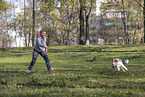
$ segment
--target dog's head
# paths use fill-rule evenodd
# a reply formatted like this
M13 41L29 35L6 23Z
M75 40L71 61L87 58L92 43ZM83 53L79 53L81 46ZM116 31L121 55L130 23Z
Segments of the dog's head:
M119 60L119 58L114 59L113 57L112 59L112 68L116 68L115 67Z

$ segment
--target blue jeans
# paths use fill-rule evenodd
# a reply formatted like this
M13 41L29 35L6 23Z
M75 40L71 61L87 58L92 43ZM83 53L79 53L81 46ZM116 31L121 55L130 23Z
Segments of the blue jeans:
M42 56L45 61L46 65L48 70L51 69L50 63L47 55L46 51L38 52L40 51L33 50L33 55L32 60L29 67L28 68L29 70L33 70L32 69L37 59L39 53L41 56Z

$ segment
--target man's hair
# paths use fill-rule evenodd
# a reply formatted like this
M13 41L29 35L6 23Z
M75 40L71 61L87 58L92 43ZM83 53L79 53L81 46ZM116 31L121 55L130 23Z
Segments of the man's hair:
M40 33L43 34L41 33L45 32L45 30L41 30Z

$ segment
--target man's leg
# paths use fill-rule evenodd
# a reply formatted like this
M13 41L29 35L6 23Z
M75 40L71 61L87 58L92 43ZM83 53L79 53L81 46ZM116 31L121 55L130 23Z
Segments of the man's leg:
M28 69L31 70L33 67L37 59L39 53L38 52L34 50L33 53L33 55L32 60Z
M49 60L46 52L44 51L39 54L44 58L42 59L44 59L48 70L52 69L51 68Z

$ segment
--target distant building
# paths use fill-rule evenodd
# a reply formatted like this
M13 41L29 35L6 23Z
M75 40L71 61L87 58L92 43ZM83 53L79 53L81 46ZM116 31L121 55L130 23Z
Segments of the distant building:
M100 24L102 25L106 28L102 28L101 33L104 38L105 45L106 44L119 44L121 40L122 42L123 40L123 44L124 42L123 36L124 38L126 37L126 33L125 34L124 31L124 26L123 22L127 23L126 24L125 27L126 25L126 32L127 32L128 29L129 31L129 25L131 25L127 20L126 18L124 22L123 19L123 8L119 6L121 5L122 5L122 4L121 0L116 0L112 2L103 2L101 6L101 15L103 19L102 23ZM125 15L125 19L127 16L128 15ZM126 13L128 12L126 11L125 11Z
M98 41L94 44L117 44L117 43L116 39L108 39L112 36L111 35L107 35L107 32L110 31L111 31L110 29L114 30L115 28L112 27L115 25L121 26L118 28L121 29L120 27L122 27L122 18L121 20L122 15L121 13L122 9L118 9L118 5L122 4L121 3L121 0L96 0L96 16L97 16L96 18L98 23L96 24L96 28L97 30L96 31L98 35L95 36L97 40L95 41ZM115 19L116 17L118 22L115 23L114 21L114 17ZM105 37L100 37L101 35ZM104 6L103 7L103 8L100 7ZM115 42L110 42L113 41ZM105 28L106 30L104 30ZM103 31L107 31L105 32ZM103 35L104 34L106 35Z

